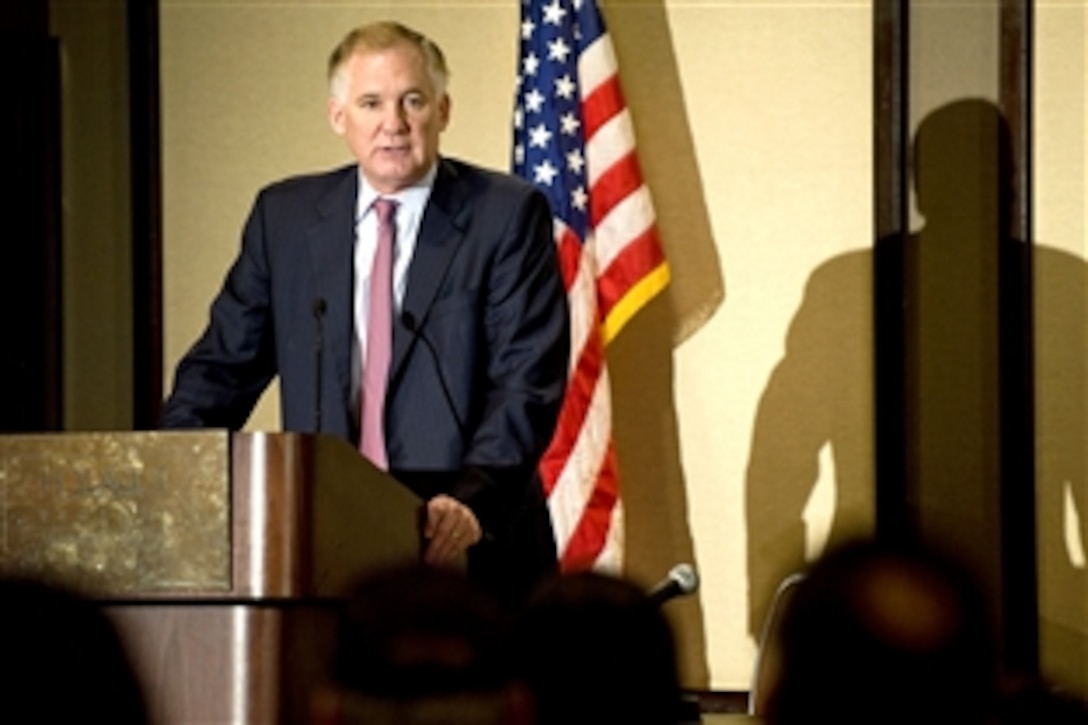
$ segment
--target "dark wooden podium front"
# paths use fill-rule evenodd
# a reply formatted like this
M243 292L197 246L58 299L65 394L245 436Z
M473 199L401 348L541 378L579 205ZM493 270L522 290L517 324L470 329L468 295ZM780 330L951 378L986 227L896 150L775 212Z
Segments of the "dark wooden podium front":
M119 627L145 689L154 723L271 723L304 721L311 689L326 677L332 642L332 605L364 569L418 557L417 497L362 459L346 442L322 436L208 431L3 436L0 440L0 565L7 571L28 572L58 580L97 599Z

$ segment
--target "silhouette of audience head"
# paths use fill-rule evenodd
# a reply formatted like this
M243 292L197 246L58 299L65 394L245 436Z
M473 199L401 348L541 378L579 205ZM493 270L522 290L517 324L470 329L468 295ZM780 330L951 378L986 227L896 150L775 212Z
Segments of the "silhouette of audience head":
M781 670L769 693L766 721L775 725L817 721L826 716L838 723L983 723L993 714L996 677L987 607L973 578L948 557L921 547L893 548L870 541L855 541L832 551L819 560L797 586L782 615L780 638Z
M673 631L660 609L650 601L645 591L627 580L598 573L586 572L557 576L539 588L516 621L512 637L516 676L526 685L533 698L536 721L539 725L617 722L664 723L676 722L681 706Z
M14 722L68 723L85 722L115 723L121 725L147 723L148 719L143 693L121 640L113 624L98 606L71 590L31 578L11 576L0 579L0 649L4 662L0 691L3 695L0 711L0 720Z
M333 691L320 694L314 702L315 720L342 723L386 723L411 724L465 723L469 725L519 722L519 700L509 682L509 669L506 662L506 616L496 601L458 570L412 565L372 571L361 578L339 613L333 671Z

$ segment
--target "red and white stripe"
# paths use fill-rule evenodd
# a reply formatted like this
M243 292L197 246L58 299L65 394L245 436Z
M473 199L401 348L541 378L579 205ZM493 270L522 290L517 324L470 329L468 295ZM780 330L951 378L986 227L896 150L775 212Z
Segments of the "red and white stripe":
M607 32L582 53L578 64L584 124L591 224L589 238L581 241L557 218L556 240L570 304L572 336L571 375L557 430L540 468L547 494L563 571L593 569L622 572L624 547L623 507L612 434L611 393L604 350L635 312L668 284L669 274L657 232L654 209L637 160L633 127L620 88L615 55Z

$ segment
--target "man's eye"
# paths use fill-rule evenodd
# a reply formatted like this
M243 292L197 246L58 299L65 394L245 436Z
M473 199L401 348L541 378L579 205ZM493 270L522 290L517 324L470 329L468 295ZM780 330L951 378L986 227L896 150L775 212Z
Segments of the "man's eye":
M408 109L418 110L424 108L426 105L426 99L421 95L410 95L405 97L404 104Z
M371 110L378 108L379 104L376 99L364 98L359 100L358 104L360 108Z

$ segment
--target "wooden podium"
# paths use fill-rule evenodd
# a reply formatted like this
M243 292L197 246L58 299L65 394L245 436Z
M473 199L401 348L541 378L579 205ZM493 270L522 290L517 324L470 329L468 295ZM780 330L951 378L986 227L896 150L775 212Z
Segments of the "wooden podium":
M154 723L267 723L304 721L311 689L326 677L331 654L333 605L362 570L419 558L418 497L367 462L347 442L322 436L203 431L0 436L0 569L54 579L99 600L121 631L145 690Z

